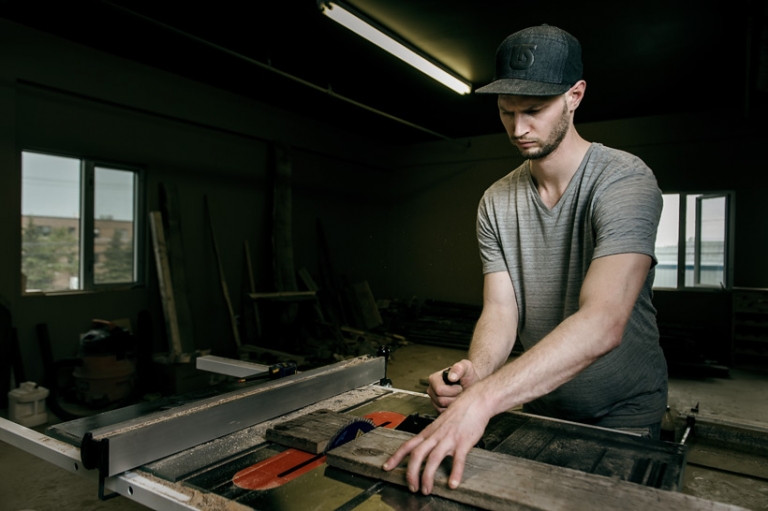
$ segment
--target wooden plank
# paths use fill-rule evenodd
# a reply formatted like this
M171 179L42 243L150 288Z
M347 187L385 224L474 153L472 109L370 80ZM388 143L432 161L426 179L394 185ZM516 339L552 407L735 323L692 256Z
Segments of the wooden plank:
M315 454L320 454L326 451L330 443L340 431L354 422L360 421L360 418L326 409L322 409L275 425L266 431L266 439L279 444Z
M583 507L593 510L611 510L644 511L650 509L729 511L744 510L738 507L706 500L675 492L646 487L612 478L595 475L475 448L468 453L462 484L452 491L447 485L451 464L450 458L444 461L436 472L432 493L445 498L491 510L559 510ZM378 428L352 441L328 452L327 463L331 466L400 485L407 485L405 478L407 459L390 472L382 471L381 466L411 434L399 431Z
M195 349L194 328L191 310L187 297L189 293L186 276L179 201L176 186L160 183L159 188L159 193L165 240L165 245L169 268L172 278L172 287L171 292L173 293L181 347L181 353L193 353Z
M348 297L354 313L357 327L368 330L381 326L383 322L379 310L367 281L364 281L351 285L348 290Z
M248 303L250 300L242 300L242 304L244 324L246 332L246 342L254 343L262 337L262 331L261 320L257 302ZM251 294L256 292L250 249L248 240L244 240L244 251L245 267L248 280L247 282L248 286L245 294Z
M294 262L294 257L292 233L292 166L290 148L287 144L280 142L271 143L272 160L271 171L273 184L272 195L272 261L274 290L278 292L293 292L298 290ZM294 325L299 311L299 304L288 301L283 304L276 316L282 326ZM285 349L297 350L295 346L291 349L290 344L297 342L296 338L289 342L286 338Z
M291 183L292 173L290 151L286 143L272 143L273 159L273 224L272 235L274 284L276 291L294 291L298 290L295 271L292 236L292 196Z
M249 297L254 300L261 300L284 301L290 302L306 300L313 300L317 297L314 291L291 291L289 292L279 292L257 293L249 293Z
M688 466L694 465L716 469L722 471L749 476L762 479L768 481L768 460L763 456L754 454L735 451L720 446L706 445L699 445L695 443L691 446L688 456Z
M237 323L229 293L218 247L207 195L204 198L205 212L209 225L215 255L219 272L220 282L224 299L226 303L230 319L230 323L235 344L238 349L241 347L241 342Z
M182 356L182 347L171 274L166 248L166 242L161 211L151 211L149 215L152 238L160 291L169 346L169 362L178 362Z
M300 278L308 290L317 293L319 289L316 283L309 272L306 267L302 267L297 272ZM318 319L322 323L326 322L325 316L322 310L319 299L313 306ZM338 334L336 337L339 338Z
M610 430L531 416L527 416L527 420L493 450L505 454L600 475L618 478L622 480L668 490L680 490L683 470L685 464L686 448L677 444L647 439Z

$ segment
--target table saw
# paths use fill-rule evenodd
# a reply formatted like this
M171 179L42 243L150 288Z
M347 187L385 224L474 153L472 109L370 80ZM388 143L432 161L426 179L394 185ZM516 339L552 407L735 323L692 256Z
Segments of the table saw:
M387 386L385 357L366 356L279 378L239 382L135 405L51 426L43 434L0 418L0 439L69 471L92 478L100 499L123 496L156 510L364 510L569 509L587 506L591 509L634 509L661 508L727 510L739 509L679 493L686 455L684 445L651 440L625 433L515 412L502 413L490 422L480 443L471 451L463 483L456 491L441 484L450 469L450 458L438 472L433 496L414 495L406 489L402 466L385 473L379 467L393 449L432 420L434 412L427 395ZM279 440L297 424L303 435L318 436L326 428L331 438L310 447Z

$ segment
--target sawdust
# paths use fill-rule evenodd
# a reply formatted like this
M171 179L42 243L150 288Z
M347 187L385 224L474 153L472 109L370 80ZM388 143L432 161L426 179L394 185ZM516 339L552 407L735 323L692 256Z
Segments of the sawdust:
M141 471L135 471L143 477L159 485L170 487L175 491L189 497L189 501L185 504L195 507L198 511L253 511L253 508L244 505L213 493L200 491L190 487L179 484L170 483L149 473Z

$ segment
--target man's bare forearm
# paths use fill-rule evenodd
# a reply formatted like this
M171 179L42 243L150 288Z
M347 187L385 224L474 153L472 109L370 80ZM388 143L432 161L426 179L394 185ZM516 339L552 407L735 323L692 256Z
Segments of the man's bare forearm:
M468 357L480 378L484 379L503 366L512 351L516 337L517 323L516 314L510 311L500 310L499 306L486 306L477 323L469 350Z
M494 410L494 414L525 404L550 392L570 380L600 357L617 346L617 338L607 331L603 319L586 313L576 313L562 323L535 346L513 361L487 377L480 383L485 397Z

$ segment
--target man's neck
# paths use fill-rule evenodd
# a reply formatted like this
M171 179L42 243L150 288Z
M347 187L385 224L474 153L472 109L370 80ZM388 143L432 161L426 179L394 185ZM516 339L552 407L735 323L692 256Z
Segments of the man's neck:
M542 200L550 208L557 204L567 188L573 176L577 171L591 144L583 138L572 128L555 151L543 158L529 161L532 176Z

